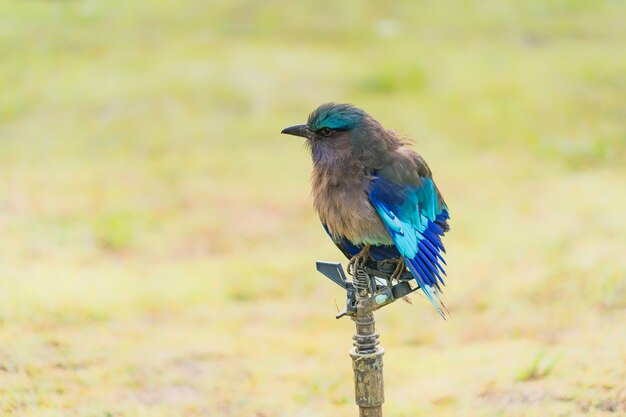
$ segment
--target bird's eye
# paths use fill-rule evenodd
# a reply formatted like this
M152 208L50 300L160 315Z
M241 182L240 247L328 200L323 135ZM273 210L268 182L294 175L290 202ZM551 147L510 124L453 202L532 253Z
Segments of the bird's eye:
M323 136L328 137L333 133L333 130L327 127L325 127L321 129L320 132Z

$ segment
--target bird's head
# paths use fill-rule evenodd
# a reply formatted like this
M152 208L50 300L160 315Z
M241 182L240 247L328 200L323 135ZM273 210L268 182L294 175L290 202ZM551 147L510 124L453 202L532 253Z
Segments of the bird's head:
M364 120L367 115L364 111L349 104L326 103L320 106L311 113L306 124L292 126L284 129L280 133L303 137L312 141L323 140L326 138L346 136L342 133L350 131L359 125Z
M348 104L327 103L320 106L311 113L306 124L297 125L285 128L281 133L306 138L313 154L314 162L321 162L341 156L360 154L362 150L376 148L376 142L386 136L386 132L379 123L372 118L363 110Z
M398 140L393 132L385 130L378 122L364 111L350 104L325 103L321 105L310 114L306 124L292 126L284 129L281 133L306 138L313 157L314 165L343 162L349 157L352 161L359 161L365 168L373 168L386 159L390 151L396 148L399 144Z

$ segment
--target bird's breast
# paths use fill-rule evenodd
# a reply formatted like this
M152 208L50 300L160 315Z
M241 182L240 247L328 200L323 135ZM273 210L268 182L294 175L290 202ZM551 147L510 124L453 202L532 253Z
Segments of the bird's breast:
M334 176L330 177L315 171L312 178L314 205L322 221L334 237L344 237L356 244L390 245L394 243L378 214L372 205L368 197L369 181L366 176L346 176L340 177Z

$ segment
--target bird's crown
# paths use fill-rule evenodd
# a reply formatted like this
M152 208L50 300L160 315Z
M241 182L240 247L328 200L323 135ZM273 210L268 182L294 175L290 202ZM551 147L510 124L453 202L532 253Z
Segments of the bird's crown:
M310 114L308 118L307 125L311 130L316 131L323 128L328 128L336 130L349 130L355 127L366 115L364 111L349 104L326 103L321 105Z

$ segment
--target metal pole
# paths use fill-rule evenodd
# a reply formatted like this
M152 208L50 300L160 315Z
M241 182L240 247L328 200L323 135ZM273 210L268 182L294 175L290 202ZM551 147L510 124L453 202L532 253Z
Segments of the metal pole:
M382 405L384 401L383 360L384 349L379 345L378 336L375 327L375 320L371 303L365 303L369 296L374 293L375 289L370 288L373 283L369 276L360 268L355 268L353 279L353 283L356 290L356 314L353 318L356 326L356 333L353 338L355 346L349 351L352 359L355 383L355 395L356 403L359 407L359 417L382 417Z
M359 417L382 417L382 405L384 401L383 360L384 349L379 345L378 336L375 326L374 311L387 305L419 289L419 287L411 287L408 281L414 279L409 271L398 277L393 277L395 266L390 263L380 262L374 265L359 266L348 271L352 276L352 281L348 281L343 269L340 263L318 261L316 265L317 270L346 291L346 306L335 318L350 316L355 323L356 331L354 338L354 346L350 351L353 366L355 385L355 397L359 410Z

